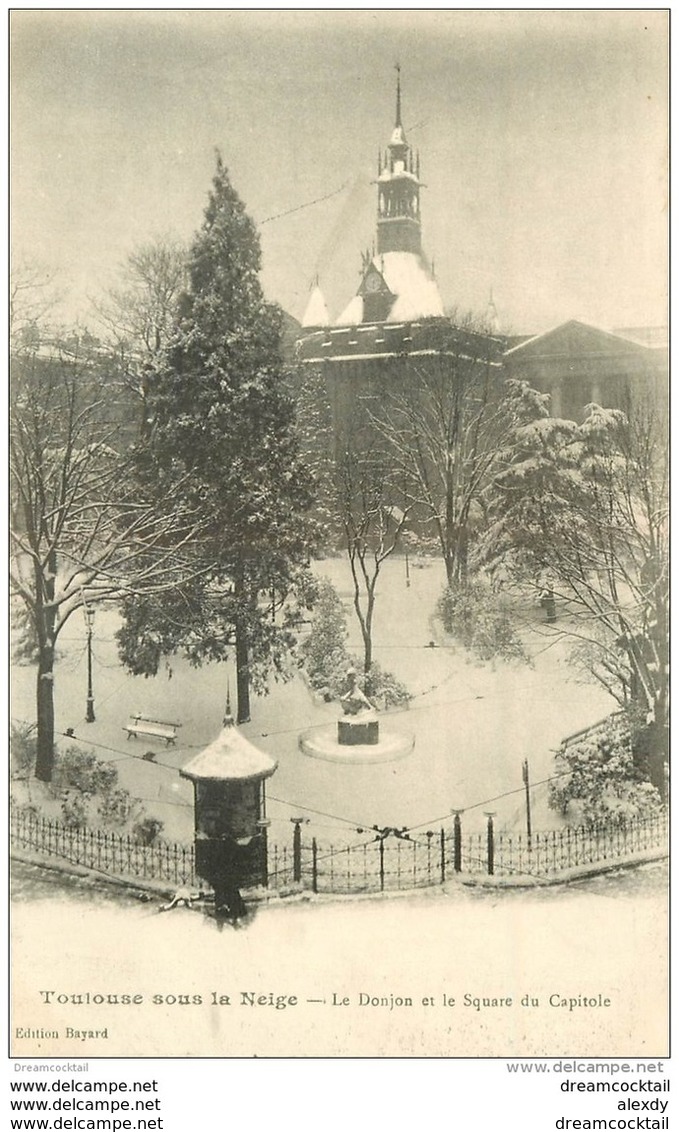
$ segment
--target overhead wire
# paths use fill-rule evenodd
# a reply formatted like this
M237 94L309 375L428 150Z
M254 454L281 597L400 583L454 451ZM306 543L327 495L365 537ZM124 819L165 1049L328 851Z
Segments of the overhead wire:
M338 195L348 186L350 180L346 180L340 187L326 194L276 214L270 216L264 219L259 222L260 226L300 211L319 203L321 203Z
M377 828L369 822L361 822L296 802L290 802L268 793L266 799L296 810L300 810L328 818L334 822L345 824L357 829ZM463 807L457 812L466 813L507 797L524 792L526 787L523 785ZM174 765L160 762L156 759L148 760L142 755L131 754L100 744L91 744L118 754L123 758L128 758L146 762L149 766L159 766L179 772L179 768ZM404 832L421 829L429 825L435 825L449 818L456 810L449 810L447 814L413 825L404 827ZM572 771L566 771L531 783L530 790L569 775ZM70 734L69 738L79 738ZM83 742L89 742L89 740L79 740Z
M355 828L371 828L369 823L358 822L307 806L301 805L298 803L291 803L267 793L267 800L273 801L290 807L294 809L298 809L317 814L321 816L329 818L334 821L345 823Z
M58 733L62 737L81 742L98 749L118 755L118 759L107 760L112 763L128 759L142 762L151 767L159 767L179 773L180 767L161 761L156 757L149 759L143 755L125 751L92 740L67 731ZM266 799L289 807L294 810L301 810L331 819L333 822L346 824L354 828L369 828L371 823L359 822L308 806L278 798L268 793ZM18 719L17 723L27 723ZM190 802L180 804L190 806Z
M448 819L453 814L457 812L461 813L465 813L518 793L525 792L525 785L521 786L467 806L449 810L447 814L441 816L408 828L413 829L418 829L422 828L426 825L435 825L440 822ZM570 770L530 783L530 790L536 789L539 786L546 784L571 774Z
M76 735L73 729L60 733L61 736L119 756L109 762L123 761L127 759L144 762L149 766L155 766L178 773L181 767L159 760L155 754L153 760L142 755L128 752ZM514 788L457 809L450 808L446 814L403 828L402 832L407 833L430 826L435 826L449 819L455 812L466 813L525 791L525 785ZM318 815L358 830L377 829L376 825L370 822L358 821L297 802L292 802L268 793L268 800L295 810ZM530 789L534 790L541 786L569 775L572 771L565 771L530 783ZM192 809L191 803L145 799L163 804L172 804ZM15 721L28 726L27 721Z

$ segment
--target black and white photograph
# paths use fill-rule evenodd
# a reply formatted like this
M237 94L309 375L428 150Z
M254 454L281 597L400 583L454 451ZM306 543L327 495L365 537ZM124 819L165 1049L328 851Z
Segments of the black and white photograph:
M668 1058L669 655L668 98L669 11L660 9L43 9L9 13L10 972L9 1056L18 1059L205 1058ZM162 1128L154 1114L129 1127Z

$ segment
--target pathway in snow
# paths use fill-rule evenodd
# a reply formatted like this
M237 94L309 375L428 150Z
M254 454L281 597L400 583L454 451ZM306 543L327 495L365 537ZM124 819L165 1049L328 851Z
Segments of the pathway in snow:
M290 817L305 814L311 820L307 830L323 843L341 843L356 837L355 826L438 826L449 821L452 808L466 809L465 829L481 828L484 808L496 809L498 828L523 829L525 821L521 783L521 762L527 757L533 783L551 774L553 751L563 736L605 715L614 705L597 686L576 683L563 646L548 647L549 639L535 632L527 638L536 666L475 664L460 648L427 647L434 634L430 619L443 584L442 569L436 559L413 560L407 587L403 558L386 562L379 584L375 632L376 658L405 681L415 697L408 710L384 715L390 729L400 728L416 735L415 751L409 758L392 763L354 767L307 758L298 749L298 736L305 728L331 724L337 717L337 705L318 702L298 675L290 683L274 685L268 697L253 699L252 722L242 728L251 739L279 760L279 768L268 786L272 840L287 844L291 835ZM198 670L179 658L172 663L172 671L148 680L127 675L118 664L114 640L117 618L115 611L96 612L94 682L96 723L84 723L86 679L84 626L74 619L61 642L56 678L57 727L62 733L68 726L103 757L117 760L124 784L144 800L147 810L163 819L167 838L187 841L193 836L191 784L178 777L177 769L214 738L220 729L228 683L236 688L231 664L209 664ZM176 748L141 740L126 740L123 728L129 714L140 710L147 715L182 721ZM350 576L344 559L327 559L316 564L317 571L333 579L347 607L351 646L359 649L357 623L351 608ZM34 669L20 666L13 671L13 718L34 719ZM546 806L546 786L534 789L533 828L553 828L559 820ZM141 756L151 748L157 753L155 763L144 762ZM518 792L497 801L486 801L513 789Z

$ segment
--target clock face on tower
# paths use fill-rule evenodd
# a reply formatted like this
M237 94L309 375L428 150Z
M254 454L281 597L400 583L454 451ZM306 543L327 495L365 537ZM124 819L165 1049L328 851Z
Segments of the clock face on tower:
M365 269L365 273L358 293L363 297L363 313L362 322L375 322L384 321L387 317L393 298L385 280L378 268L373 264L368 264Z
M371 273L366 277L364 282L365 290L369 293L376 293L382 290L382 279L377 273Z

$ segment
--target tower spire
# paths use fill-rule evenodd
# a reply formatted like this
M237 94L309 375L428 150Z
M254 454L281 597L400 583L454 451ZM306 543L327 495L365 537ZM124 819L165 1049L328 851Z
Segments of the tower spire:
M406 138L402 120L401 77L401 63L396 61L396 122L393 128L384 161L378 165L377 236L377 253L394 252L407 252L421 255L421 234L419 196L420 190L419 169L415 171L412 151Z

